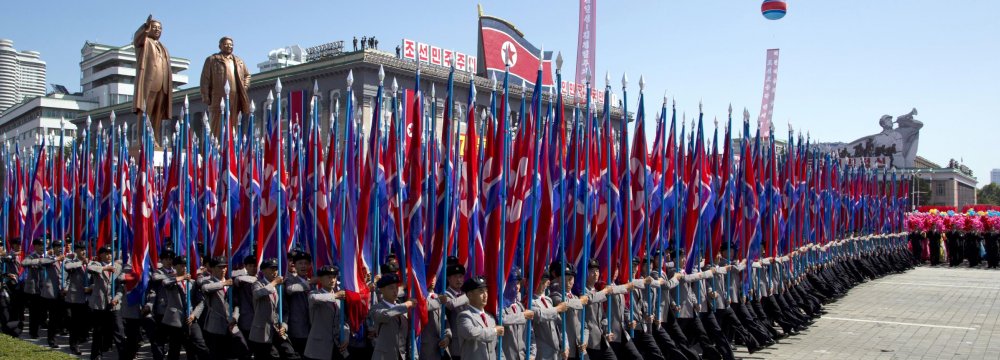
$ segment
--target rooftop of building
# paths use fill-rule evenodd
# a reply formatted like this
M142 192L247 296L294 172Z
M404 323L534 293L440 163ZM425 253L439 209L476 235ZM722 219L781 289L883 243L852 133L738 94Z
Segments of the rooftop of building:
M78 94L65 94L54 93L44 96L36 96L13 106L5 111L0 118L0 126L27 113L32 110L39 107L72 110L88 111L97 107L97 102L88 100Z
M289 79L307 75L314 76L318 73L335 72L348 67L360 67L375 71L381 66L385 68L386 73L415 73L418 67L417 62L397 58L394 54L382 50L364 49L318 60L257 73L251 75L251 88L262 86L273 87L278 79ZM446 83L451 69L445 66L422 64L419 67L422 79L429 82ZM477 89L490 89L493 85L491 79L466 72L456 71L454 78L455 84L468 84L473 78ZM94 109L87 113L97 118L105 116L113 110L117 113L130 112L132 104L128 102ZM199 86L188 87L173 92L173 102L182 102L185 96L189 96L192 101L200 99ZM509 94L511 98L520 99L523 95L520 86L509 86ZM563 94L563 103L570 107L575 99L569 94ZM613 106L612 115L620 117L621 109ZM550 98L548 93L542 93L543 101L548 102ZM391 83L391 79L386 79L386 83ZM479 90L480 96L484 92Z

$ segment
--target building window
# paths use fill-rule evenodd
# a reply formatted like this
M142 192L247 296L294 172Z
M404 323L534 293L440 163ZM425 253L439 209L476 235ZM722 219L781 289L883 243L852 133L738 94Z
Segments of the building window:
M933 185L936 185L934 186L935 190L934 191L936 196L942 196L944 195L944 191L945 187L943 182L939 182Z

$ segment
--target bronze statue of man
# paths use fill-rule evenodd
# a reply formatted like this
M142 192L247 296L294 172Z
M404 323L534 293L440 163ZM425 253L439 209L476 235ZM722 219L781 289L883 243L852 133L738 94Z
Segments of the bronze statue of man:
M134 34L133 43L136 53L136 80L134 86L133 110L136 114L145 113L151 123L154 133L154 141L160 142L161 120L171 118L172 84L172 72L170 66L170 57L166 48L159 40L162 33L162 24L150 15Z
M244 114L244 118L248 118L250 111L250 100L247 93L250 82L250 74L243 60L233 54L234 43L230 37L222 37L219 41L220 52L206 58L202 71L200 83L200 91L203 100L209 108L210 124L213 135L218 138L221 130L222 102L226 95L225 86L229 83L229 103L230 109L229 128L235 127L239 114Z

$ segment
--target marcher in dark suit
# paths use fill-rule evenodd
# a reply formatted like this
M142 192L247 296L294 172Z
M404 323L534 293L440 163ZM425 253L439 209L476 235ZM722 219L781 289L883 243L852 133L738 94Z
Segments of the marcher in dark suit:
M278 295L277 286L283 283L283 278L277 273L278 261L272 258L263 261L260 267L264 277L256 282L253 289L254 303L254 316L249 336L249 342L254 355L254 359L280 359L300 359L299 354L295 352L287 338L287 325L279 321L278 306Z
M483 311L488 299L488 287L484 278L474 277L465 281L461 290L468 296L469 304L463 307L456 321L457 337L461 343L461 358L466 359L474 359L497 360L496 346L497 340L505 334L504 326L498 326L492 316Z
M414 306L412 301L399 302L399 289L400 279L393 273L387 273L380 278L377 284L378 289L381 295L381 300L371 307L369 315L375 328L374 346L375 350L372 359L379 360L399 360L406 359L408 350L407 337L409 330L409 322L408 311Z
M338 284L339 268L335 266L323 266L316 273L320 288L311 291L309 298L309 306L311 321L311 327L303 355L306 359L345 359L349 354L347 353L348 339L351 330L346 320L341 315L345 294L344 290L338 290Z

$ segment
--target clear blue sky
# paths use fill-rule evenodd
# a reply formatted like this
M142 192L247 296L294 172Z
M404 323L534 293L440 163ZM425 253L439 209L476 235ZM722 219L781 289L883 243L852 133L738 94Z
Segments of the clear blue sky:
M982 185L989 181L989 170L1000 165L997 149L1000 121L996 107L1000 98L1000 2L984 0L953 2L914 0L844 1L789 1L789 14L781 21L768 21L759 14L759 1L597 1L597 74L611 71L613 89L619 93L622 71L630 74L629 103L636 104L639 74L645 74L650 102L647 112L654 115L664 91L677 100L679 109L694 115L699 100L704 102L706 118L723 117L730 102L737 110L747 106L755 119L761 100L765 49L777 47L782 50L774 114L776 132L783 134L789 122L821 141L848 141L880 131L877 120L882 114L901 115L916 107L924 124L918 153L944 166L950 158L962 159L974 170ZM255 64L264 60L269 50L293 44L307 46L364 35L378 37L382 49L391 49L404 37L468 53L477 51L476 2L439 0L356 2L306 1L20 1L5 3L0 16L0 37L13 39L18 50L38 50L48 65L48 81L79 89L79 52L86 40L121 45L128 43L135 29L150 12L164 23L163 40L173 55L192 59L192 68L186 73L196 83L203 59L217 50L217 38L227 34L235 39L236 52L256 71ZM514 22L535 45L563 52L572 73L577 33L577 3L573 1L484 1L485 12Z

